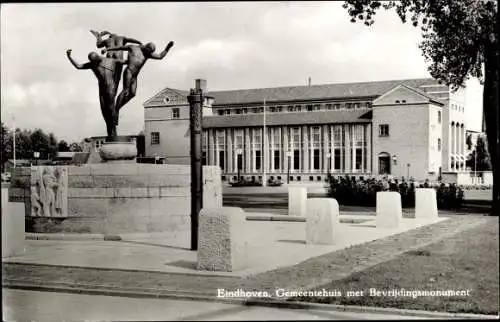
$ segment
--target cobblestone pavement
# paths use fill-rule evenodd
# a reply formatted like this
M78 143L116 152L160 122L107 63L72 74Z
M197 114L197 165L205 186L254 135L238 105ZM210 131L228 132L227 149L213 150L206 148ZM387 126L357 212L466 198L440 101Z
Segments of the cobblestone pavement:
M56 287L60 286L84 289L98 289L107 290L116 288L122 290L132 292L147 292L151 294L161 294L205 296L215 298L217 294L217 289L235 290L239 289L250 290L267 291L274 295L276 289L311 289L348 276L353 273L391 259L404 252L431 244L445 237L476 226L485 223L486 219L479 216L455 216L445 221L381 239L312 258L291 267L282 268L242 278L227 276L197 276L175 273L112 270L27 264L3 263L2 267L3 277L3 285L7 287L15 285L48 286Z

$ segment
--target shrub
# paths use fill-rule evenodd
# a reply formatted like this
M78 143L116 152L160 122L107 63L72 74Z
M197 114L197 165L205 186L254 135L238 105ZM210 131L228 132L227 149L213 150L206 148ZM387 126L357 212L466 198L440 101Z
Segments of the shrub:
M415 206L415 188L432 188L436 189L437 205L439 209L456 209L461 207L463 203L464 190L454 184L448 185L443 183L439 184L431 184L427 179L422 185L412 180L409 181L393 179L393 180L385 178L381 179L370 178L366 179L358 179L347 177L349 176L336 178L330 176L327 178L329 187L328 192L329 196L337 200L339 204L346 205L371 206L376 206L376 193L380 191L394 191L400 193L403 207L410 208Z

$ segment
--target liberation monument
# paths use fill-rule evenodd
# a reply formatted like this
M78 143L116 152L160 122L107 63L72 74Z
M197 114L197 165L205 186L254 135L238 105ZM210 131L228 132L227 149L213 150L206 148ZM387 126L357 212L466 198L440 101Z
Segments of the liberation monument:
M88 57L89 61L82 64L77 63L71 56L72 49L66 51L68 58L75 68L92 70L98 80L100 105L107 131L107 138L100 151L100 155L103 161L134 159L137 153L135 145L117 134L117 127L119 123L119 110L130 101L136 94L138 74L148 59L154 59L159 60L163 59L174 44L171 40L161 53L155 53L156 46L150 42L145 45L135 39L114 34L107 31L98 32L91 29L92 34L96 37L96 48L103 48L101 52L104 56L100 55L96 52L89 52ZM123 77L122 90L118 95L119 83ZM126 60L123 54L125 50L128 54Z

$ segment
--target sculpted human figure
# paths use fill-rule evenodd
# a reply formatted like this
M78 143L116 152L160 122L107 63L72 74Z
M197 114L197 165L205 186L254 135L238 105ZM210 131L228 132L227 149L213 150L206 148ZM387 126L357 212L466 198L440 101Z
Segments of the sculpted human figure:
M112 48L121 47L129 43L134 43L138 45L142 45L143 43L135 39L123 36L119 36L110 32L106 31L99 32L92 30L89 31L96 37L96 44L97 48L105 48L102 53L104 54L108 48ZM123 59L123 52L119 51L120 52L110 52L106 53L106 57L111 58L119 59ZM102 38L107 35L109 37L105 39Z
M76 69L88 69L92 70L98 80L99 88L99 94L101 109L106 124L108 137L117 137L116 124L117 114L115 110L115 98L119 82L116 79L116 70L122 66L126 62L123 60L101 56L95 52L88 53L89 62L82 64L77 63L71 56L72 49L67 49L67 57Z
M31 189L31 202L32 216L40 216L42 211L42 206L40 202L41 201L36 186L32 186ZM38 187L38 182L37 185Z
M44 213L45 216L54 216L56 213L56 190L59 185L55 176L53 172L52 168L48 167L43 170L42 180L45 188L45 192Z
M154 53L156 48L154 44L150 42L144 45L129 45L118 47L110 48L106 51L128 51L128 57L126 62L127 66L123 73L123 89L116 101L116 108L117 112L129 101L135 96L137 85L137 76L147 60L150 59L162 60L174 44L171 40L163 51L159 54Z

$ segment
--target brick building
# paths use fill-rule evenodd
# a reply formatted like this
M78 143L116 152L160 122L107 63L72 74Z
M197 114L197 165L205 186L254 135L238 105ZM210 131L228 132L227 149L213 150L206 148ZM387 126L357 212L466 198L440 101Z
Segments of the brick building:
M431 78L416 79L253 89L207 92L211 99L203 109L203 156L205 164L221 166L224 180L236 179L239 167L241 176L258 178L264 176L286 180L289 173L291 181L323 181L329 171L333 175L367 176L372 175L391 175L397 177L413 177L418 180L435 179L443 172L457 172L465 170L466 148L465 88L454 93L446 86ZM166 88L144 103L145 113L145 152L147 157L161 156L166 158L167 163L189 164L189 107L186 96L188 91Z

